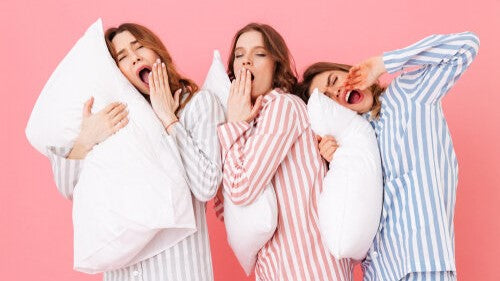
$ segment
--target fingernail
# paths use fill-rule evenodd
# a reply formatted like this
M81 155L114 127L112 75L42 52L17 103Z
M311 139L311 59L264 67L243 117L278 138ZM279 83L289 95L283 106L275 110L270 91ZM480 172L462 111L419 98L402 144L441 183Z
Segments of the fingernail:
M162 67L165 67L165 63L162 62Z
M159 58L155 61L158 63L162 62L161 61Z

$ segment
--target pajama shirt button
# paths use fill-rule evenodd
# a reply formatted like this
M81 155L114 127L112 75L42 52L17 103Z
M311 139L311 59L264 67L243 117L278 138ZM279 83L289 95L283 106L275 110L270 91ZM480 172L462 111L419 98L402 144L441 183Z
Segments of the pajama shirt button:
M375 250L372 254L373 258L377 258L378 256L378 254Z
M136 270L135 272L134 270L132 274L134 274L132 275L136 277L140 275L140 272Z

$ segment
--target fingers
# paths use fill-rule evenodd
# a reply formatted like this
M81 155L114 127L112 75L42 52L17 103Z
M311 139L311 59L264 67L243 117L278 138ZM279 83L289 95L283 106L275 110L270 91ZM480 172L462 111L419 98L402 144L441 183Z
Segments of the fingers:
M126 107L126 105L121 103L117 106L116 106L109 112L106 114L110 117L113 118L124 111Z
M128 118L125 118L123 119L119 122L114 125L112 129L113 132L111 133L115 133L126 126L128 124L129 120Z
M252 108L252 110L249 116L246 120L248 122L254 120L261 110L263 97L261 96L259 96L256 100Z
M245 90L245 86L246 74L246 70L242 68L240 71L238 79L238 86L237 93L241 95L244 94Z
M180 102L180 96L182 92L182 88L178 89L174 94L174 100L176 108L179 106Z
M128 115L128 111L126 110L121 111L119 114L115 115L117 116L112 117L112 122L113 126L125 119Z
M251 74L250 70L246 70L245 73L246 76L244 86L244 95L250 97L251 95L251 85L252 83L251 78Z
M90 116L91 115L91 111L94 101L94 97L92 97L84 103L83 112L83 116L86 117Z
M161 93L166 94L165 92L166 88L165 81L165 76L163 72L164 66L163 68L163 63L160 63L160 60L157 60L157 61L155 64L157 71L157 77L158 81L159 89L161 92Z
M229 97L233 97L235 95L236 83L236 79L233 79L230 86L230 90Z
M151 71L148 76L149 89L149 93L151 96L155 95L156 91L155 90L155 82L153 78L153 74L152 76L153 71Z
M162 61L161 66L163 77L163 81L165 89L167 93L171 93L171 91L169 83L168 73L166 68L166 64L163 62Z
M158 64L154 62L152 72L154 87L155 93L159 93L161 85L160 87L160 85L158 69Z
M104 114L107 114L113 110L113 109L121 104L120 102L113 102L109 104L100 112L106 113Z
M321 142L322 138L320 135L315 135L316 140L319 142Z

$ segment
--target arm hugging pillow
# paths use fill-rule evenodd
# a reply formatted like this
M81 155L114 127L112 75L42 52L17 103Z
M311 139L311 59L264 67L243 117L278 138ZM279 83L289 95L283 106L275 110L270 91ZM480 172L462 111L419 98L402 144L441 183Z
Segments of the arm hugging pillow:
M312 128L315 133L322 136L327 135L333 135L339 145L329 165L329 170L325 178L322 192L319 198L318 209L320 231L325 245L333 256L338 259L349 258L360 260L365 257L371 245L378 228L381 213L383 193L381 162L375 133L368 121L354 111L340 105L316 90L311 95L307 106Z
M39 152L46 154L48 147L71 147L80 130L83 103L91 97L95 98L93 111L97 112L114 100L128 104L130 124L103 142L95 146L87 156L73 195L74 253L74 266L76 270L92 273L118 269L155 255L195 232L196 228L190 192L177 148L165 131L149 104L121 73L109 53L105 42L100 18L85 33L58 66L44 87L35 105L27 125L26 134L29 141Z

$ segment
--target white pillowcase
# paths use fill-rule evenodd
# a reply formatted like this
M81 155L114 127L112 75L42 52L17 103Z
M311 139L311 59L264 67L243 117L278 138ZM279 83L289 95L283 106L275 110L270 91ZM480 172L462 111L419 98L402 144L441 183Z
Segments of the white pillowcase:
M273 186L270 184L264 188L263 192L252 204L246 205L234 205L225 189L223 193L224 197L224 219L228 242L245 272L248 276L252 273L254 269L258 252L273 236L277 226L277 200ZM210 91L217 96L226 113L227 101L231 84L221 59L220 53L215 49L212 64L208 72L203 88Z
M307 106L312 128L315 133L321 136L333 135L339 145L330 163L329 170L324 180L323 190L319 198L318 209L320 231L325 245L333 256L338 259L347 258L362 260L366 255L371 245L378 228L382 207L383 189L381 163L377 141L374 131L368 121L354 111L340 105L315 89L308 102Z
M71 147L80 130L83 103L93 95L95 100L92 112L97 112L113 101L121 101L128 105L130 124L103 142L95 146L85 159L84 166L73 194L74 252L74 269L84 272L94 273L122 268L155 255L177 243L196 231L196 227L191 196L181 159L173 140L168 136L148 103L120 72L106 47L100 18L87 31L60 63L43 89L35 105L26 129L27 138L36 149L47 156L47 147Z

